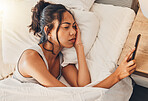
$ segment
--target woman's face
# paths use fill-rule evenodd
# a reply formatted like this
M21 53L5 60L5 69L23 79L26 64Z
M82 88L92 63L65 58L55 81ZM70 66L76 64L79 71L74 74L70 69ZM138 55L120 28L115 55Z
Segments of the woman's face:
M74 45L76 38L76 23L71 14L67 11L63 13L63 17L58 33L58 38L62 47L70 48ZM54 38L56 41L57 46L59 44L56 38L56 31L59 24L58 20L55 20L54 23L54 29L53 27L54 34Z

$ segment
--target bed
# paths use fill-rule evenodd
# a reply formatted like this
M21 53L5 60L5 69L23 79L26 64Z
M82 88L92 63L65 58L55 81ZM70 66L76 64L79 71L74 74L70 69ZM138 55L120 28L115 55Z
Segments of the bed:
M89 46L85 48L85 53L88 66L91 76L92 82L84 87L70 87L63 77L59 80L69 87L53 87L47 88L37 84L29 83L22 83L8 76L14 72L15 64L21 52L30 45L32 45L36 43L38 39L33 37L27 33L22 37L20 31L27 31L27 29L21 29L24 27L19 27L19 30L15 30L18 26L11 26L12 23L16 23L11 15L11 23L7 20L8 16L4 18L3 23L2 34L1 60L3 56L3 63L1 63L1 76L0 87L0 99L3 101L34 101L34 100L38 101L42 100L61 101L116 101L128 101L132 93L133 88L132 87L132 80L128 77L122 80L109 89L100 88L96 88L92 87L94 85L98 83L114 72L116 68L116 64L121 52L131 26L134 19L135 15L134 11L130 8L96 3L92 0L79 0L72 4L70 3L74 0L70 0L70 2L65 2L62 0L59 2L55 0L57 3L61 3L65 5L74 11L76 15L80 15L79 11L80 12L95 18L96 22L92 21L88 21L88 19L81 21L78 20L78 25L81 25L80 29L84 30L81 35L85 37L89 37L89 35L85 36L83 34L87 28L93 25L93 31L91 35L93 40ZM68 63L75 63L78 69L77 61L74 55L72 59L65 55L65 60L68 60L63 63L64 66ZM29 3L27 7L35 4L37 0L29 1L23 1ZM69 56L73 53L73 49L69 50L63 51L63 55L70 51ZM87 20L90 26L82 26ZM87 43L84 37L83 43ZM31 20L26 20L26 17L25 21L29 22ZM22 24L21 24L21 26L27 26ZM18 22L19 26L21 22ZM19 2L21 2L22 4L23 0ZM27 41L27 39L31 41ZM16 1L18 0L13 0ZM25 8L26 4L24 7Z

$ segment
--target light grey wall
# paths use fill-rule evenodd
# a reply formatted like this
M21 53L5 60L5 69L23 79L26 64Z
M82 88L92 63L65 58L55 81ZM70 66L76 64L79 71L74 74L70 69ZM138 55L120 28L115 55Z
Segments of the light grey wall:
M134 0L96 0L95 2L97 3L110 4L117 6L129 7L130 9L132 6L132 1Z

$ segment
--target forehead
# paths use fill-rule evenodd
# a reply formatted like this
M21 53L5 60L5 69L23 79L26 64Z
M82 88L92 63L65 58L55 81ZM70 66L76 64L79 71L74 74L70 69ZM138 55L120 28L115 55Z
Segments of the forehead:
M62 22L66 22L73 23L74 21L73 16L67 11L63 13L63 17Z
M61 23L67 22L71 24L72 24L76 21L72 18L74 17L67 11L63 13L62 22ZM58 19L56 19L53 21L54 25L54 26L58 26L59 24L59 23ZM63 24L61 25L65 25L67 24Z

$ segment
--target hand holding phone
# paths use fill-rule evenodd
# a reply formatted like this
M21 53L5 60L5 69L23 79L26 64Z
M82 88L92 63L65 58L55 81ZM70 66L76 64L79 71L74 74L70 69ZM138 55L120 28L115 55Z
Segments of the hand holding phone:
M132 79L130 75L136 70L136 67L135 60L132 59L136 58L135 57L135 56L138 46L141 35L140 33L137 37L135 45L135 49L133 49L129 52L125 58L118 67L115 72L120 73L119 78L120 80L128 76ZM132 54L132 58L131 56ZM132 61L130 60L134 60Z

